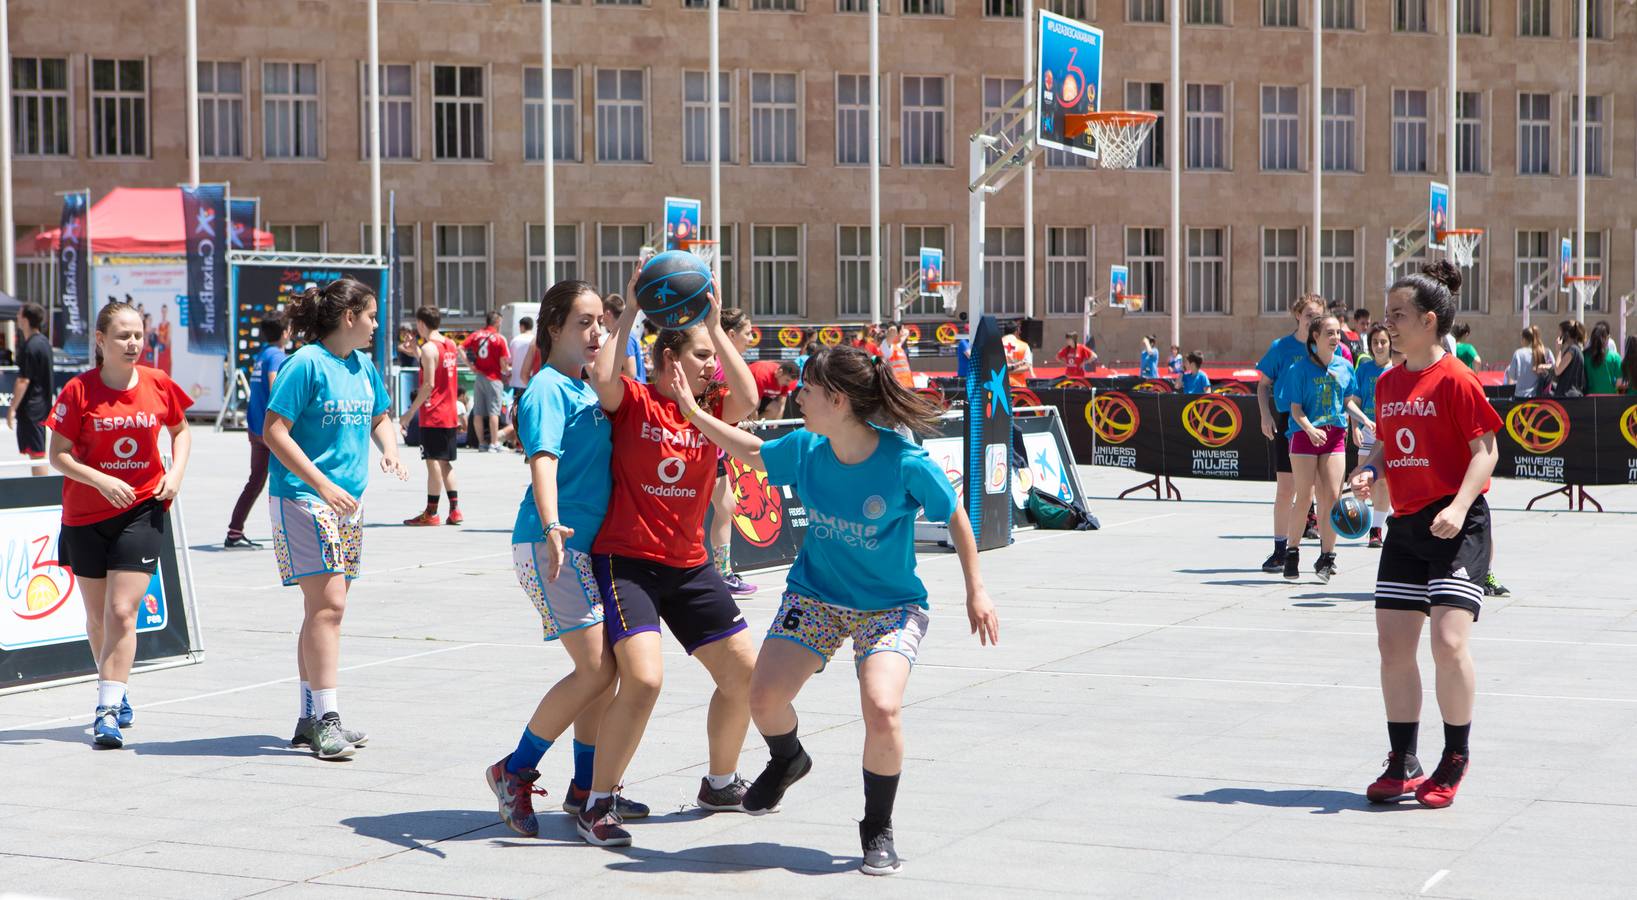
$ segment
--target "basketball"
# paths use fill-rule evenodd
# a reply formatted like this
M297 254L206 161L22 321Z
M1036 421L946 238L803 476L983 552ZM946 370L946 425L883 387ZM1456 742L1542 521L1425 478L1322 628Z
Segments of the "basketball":
M1371 524L1371 513L1369 508L1355 496L1349 494L1341 497L1330 511L1331 524L1340 537L1350 540L1362 539L1369 531Z
M656 255L641 268L636 285L636 301L645 314L660 328L683 329L698 324L708 309L712 280L711 270L701 258L690 252L673 249Z

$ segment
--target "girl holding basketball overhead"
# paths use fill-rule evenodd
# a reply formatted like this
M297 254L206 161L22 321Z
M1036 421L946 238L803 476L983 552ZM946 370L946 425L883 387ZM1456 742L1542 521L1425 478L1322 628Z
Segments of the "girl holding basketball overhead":
M64 476L58 562L74 574L84 601L88 639L98 671L97 700L92 725L94 745L116 749L123 745L122 729L134 722L126 687L136 651L137 614L168 536L166 511L180 489L190 454L191 438L184 415L193 400L162 371L141 364L145 332L141 314L128 303L114 301L101 308L95 326L96 367L66 384L44 425L52 431L48 454L51 465ZM160 430L170 432L173 463L167 472L160 452Z
M1327 583L1336 571L1334 552L1337 536L1328 513L1338 498L1342 484L1347 423L1351 415L1373 429L1373 423L1357 406L1358 389L1353 367L1338 351L1341 341L1341 323L1335 315L1324 314L1309 324L1305 356L1294 361L1278 381L1291 410L1286 431L1297 497L1314 493L1320 510L1320 552L1314 570L1321 583ZM1300 578L1299 551L1306 511L1297 505L1287 510L1286 533L1292 535L1284 562L1283 575L1288 581Z
M797 717L792 702L808 679L823 669L844 638L852 639L865 723L864 769L865 813L860 829L866 874L890 874L899 868L890 821L904 752L900 713L906 684L928 622L926 589L915 573L914 521L918 513L947 524L965 575L969 624L984 645L998 641L998 618L982 583L974 534L945 474L918 445L889 429L907 427L933 434L941 411L932 403L898 384L888 366L850 347L823 350L806 366L799 402L806 428L765 442L712 416L689 396L682 401L688 418L736 459L767 472L770 485L795 485L813 523L787 579L787 590L757 660L751 686L751 711L773 757L744 797L744 811L757 815L777 811L784 792L811 769L812 761L798 739Z
M1484 495L1498 458L1495 434L1503 423L1486 398L1476 375L1443 349L1440 339L1450 331L1462 278L1458 268L1441 259L1392 285L1387 298L1386 325L1405 362L1382 375L1376 387L1379 442L1350 478L1356 495L1366 497L1382 477L1391 487L1395 513L1389 521L1376 586L1376 617L1390 749L1385 772L1366 790L1371 802L1384 802L1413 792L1423 806L1439 808L1451 805L1468 766L1470 730L1476 679L1468 646L1470 632L1481 611L1485 577L1491 554L1491 521ZM1444 724L1445 745L1440 762L1430 777L1425 776L1415 753L1423 688L1416 653L1423 622L1431 618L1437 699Z
M632 838L622 827L614 794L641 738L662 683L660 623L708 670L716 685L707 716L710 762L697 797L701 809L739 812L748 783L737 774L737 760L749 725L748 692L755 651L741 610L704 550L704 518L717 478L718 448L690 422L684 404L704 404L724 420L738 421L752 412L758 397L754 378L724 329L713 297L704 295L709 306L698 323L684 330L662 329L655 344L650 384L619 375L638 305L628 306L592 367L592 384L613 426L612 490L603 524L592 547L592 566L605 606L607 635L619 672L618 689L601 722L590 795L576 822L579 832L590 844L627 846ZM640 272L634 273L627 294L641 299ZM720 360L726 383L713 378Z

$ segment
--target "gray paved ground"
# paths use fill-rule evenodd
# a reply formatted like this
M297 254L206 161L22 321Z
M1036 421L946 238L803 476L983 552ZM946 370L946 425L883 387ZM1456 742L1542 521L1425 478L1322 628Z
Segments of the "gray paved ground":
M1516 595L1487 609L1475 645L1480 684L1473 771L1454 808L1369 807L1361 796L1385 753L1371 614L1372 552L1344 547L1337 581L1292 587L1253 568L1267 552L1265 485L1182 483L1187 503L1098 500L1101 533L1036 533L982 559L1004 626L1001 646L984 650L965 631L954 558L924 558L936 616L905 710L909 752L896 820L905 872L891 880L856 874L861 736L854 683L845 664L816 679L798 703L816 769L773 818L701 814L690 806L705 761L702 728L708 679L680 653L669 654L666 692L628 777L628 793L656 807L628 853L584 847L563 814L543 815L540 840L517 839L499 825L481 768L510 749L539 692L566 669L562 651L538 643L538 620L510 576L507 539L523 472L515 457L464 455L459 463L467 526L418 531L392 525L420 504L423 486L376 483L367 499L366 577L355 586L346 626L342 707L375 737L352 763L323 763L283 748L295 715L292 650L299 595L276 586L271 553L212 553L241 478L244 436L201 433L183 501L193 542L207 652L204 664L141 676L132 685L139 718L124 752L92 752L85 735L93 688L77 685L0 698L0 892L72 897L367 896L389 891L515 897L622 893L937 896L1571 897L1632 896L1637 863L1628 842L1637 825L1637 700L1631 515L1520 511L1532 485L1500 482L1495 493L1502 575ZM745 607L754 628L766 627L781 580L771 572ZM559 799L571 761L561 747L546 756L542 783ZM1084 469L1094 494L1110 499L1132 476ZM1599 490L1610 509L1637 510L1637 488ZM1430 695L1422 744L1434 757L1441 740ZM752 736L741 766L759 772L764 750ZM259 507L250 533L268 534Z

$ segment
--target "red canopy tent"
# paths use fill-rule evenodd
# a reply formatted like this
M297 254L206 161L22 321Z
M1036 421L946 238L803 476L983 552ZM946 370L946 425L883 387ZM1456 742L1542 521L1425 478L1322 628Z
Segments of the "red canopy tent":
M179 188L116 188L91 207L88 226L92 253L99 254L182 255L186 253L181 192ZM16 252L19 257L48 255L56 249L60 229L54 228L17 241ZM270 250L275 246L270 232L256 230L253 249Z

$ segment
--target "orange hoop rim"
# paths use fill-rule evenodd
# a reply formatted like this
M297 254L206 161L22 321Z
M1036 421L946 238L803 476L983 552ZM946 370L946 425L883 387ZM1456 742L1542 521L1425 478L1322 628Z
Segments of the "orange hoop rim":
M959 290L962 286L963 282L959 281L935 281L930 283L930 286L935 289L953 288Z
M1157 114L1145 112L1119 110L1121 111L1099 111L1087 113L1065 113L1065 137L1071 140L1080 136L1094 123L1117 128L1141 126L1150 126L1157 121Z
M1485 233L1484 229L1478 228L1458 228L1454 229L1439 230L1437 234L1440 239L1450 236L1481 236Z
M1575 283L1600 282L1602 276L1598 275L1571 275L1564 278L1565 283Z
M700 245L715 245L719 243L717 240L709 239L685 239L678 242L682 247L691 249L692 247Z

